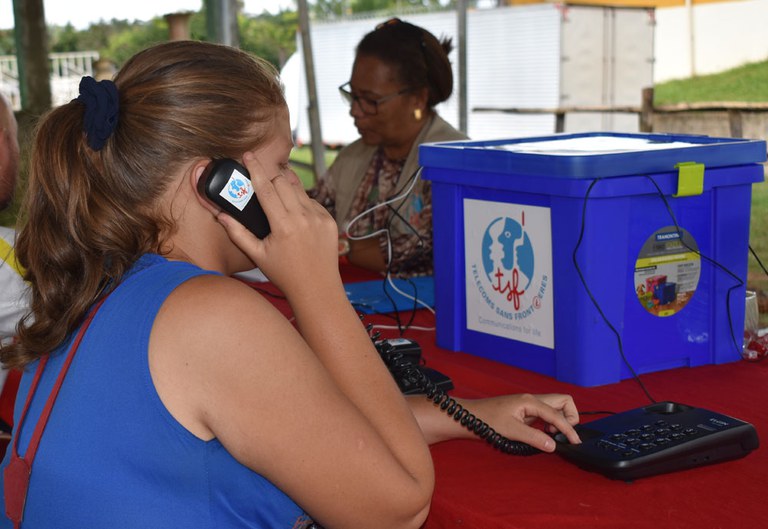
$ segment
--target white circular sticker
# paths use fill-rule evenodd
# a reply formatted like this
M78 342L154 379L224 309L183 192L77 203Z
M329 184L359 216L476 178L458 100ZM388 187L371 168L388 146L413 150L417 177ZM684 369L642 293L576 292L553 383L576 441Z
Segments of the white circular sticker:
M657 231L648 238L641 249L635 265L634 284L637 297L642 306L651 314L661 317L671 316L683 309L691 299L698 285L701 268L701 262L696 241L685 229L668 226Z

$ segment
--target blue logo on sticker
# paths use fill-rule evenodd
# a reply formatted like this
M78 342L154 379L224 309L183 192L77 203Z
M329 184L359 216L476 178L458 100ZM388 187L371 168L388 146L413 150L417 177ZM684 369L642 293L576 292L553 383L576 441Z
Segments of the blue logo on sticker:
M513 303L515 310L520 310L520 298L530 286L534 275L534 250L530 239L523 226L514 219L507 217L499 217L491 222L484 233L482 241L482 263L487 278L494 290Z
M235 169L232 173L225 187L221 190L220 195L239 210L242 211L249 201L253 193L253 188L249 179Z
M249 192L249 187L246 183L246 181L240 178L230 180L227 188L230 198L236 201L240 200L248 196Z

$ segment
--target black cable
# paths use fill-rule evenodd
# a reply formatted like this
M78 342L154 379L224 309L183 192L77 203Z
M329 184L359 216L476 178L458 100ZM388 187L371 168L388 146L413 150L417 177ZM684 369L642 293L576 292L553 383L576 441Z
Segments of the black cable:
M609 320L605 314L589 288L577 260L577 253L583 239L585 228L587 205L589 196L593 188L601 178L596 178L590 184L584 196L582 208L582 215L579 236L572 255L572 260L580 280L586 291L589 298L603 320L616 338L620 356L634 378L650 401L653 403L657 402L651 395L628 360L624 352L622 338L618 331Z
M395 300L389 292L386 287L387 283L387 278L390 272L388 268L385 274L385 277L382 281L382 290L387 298L390 302L392 306L393 310L393 319L395 319L399 334L402 336L405 331L400 316L400 312L398 308Z
M405 200L412 193L414 188L410 190L397 207L393 208L391 204L387 204L393 215L388 219L387 228L389 232L394 216L398 218L415 234L419 241L417 245L422 254L426 245L424 239L419 231L407 220L399 213L400 208L405 204ZM414 305L409 323L406 325L406 329L410 327L415 317L415 311L418 310L418 290L416 284L409 278L405 278L413 288L414 293L413 296ZM411 181L419 178L423 169L420 165L414 172L396 193L397 195L408 186Z
M727 290L726 295L726 311L731 339L735 349L740 356L742 352L739 347L735 336L732 319L730 303L731 295L734 290L745 285L744 281L724 266L715 260L702 254L696 249L690 247L682 236L682 231L678 223L669 203L664 194L654 179L649 175L643 175L653 184L664 204L677 232L681 235L680 238L681 243L689 250L697 255L702 259L718 268L724 272L738 283Z
M386 268L382 286L383 292L392 305L399 334L402 336L409 327L413 324L418 306L418 296L414 295L414 305L408 323L404 325L400 317L400 313L395 300L389 292L387 288L388 279L391 274L392 256L391 256ZM392 212L384 228L386 230L391 250L392 246L392 237L391 226L395 217L399 218L406 226L410 230L418 237L419 241L418 247L423 249L424 245L424 241L422 237L411 223L402 216L399 211L413 191L415 184L400 200L396 208L391 204L387 204L388 209ZM422 167L418 167L400 187L393 193L393 197L397 197L415 180L419 177ZM417 294L416 286L412 281L408 280L413 287Z
M402 336L406 330L403 326L400 316L400 312L396 302L387 289L387 281L391 274L391 269L393 257L393 250L391 226L395 214L399 215L399 210L405 202L413 188L399 200L399 204L397 208L392 208L391 204L387 204L388 209L394 213L388 218L384 228L387 234L389 249L389 258L382 285L382 290L392 305L399 334ZM419 174L419 168L407 179L404 185L393 194L393 197L397 197ZM416 232L415 228L403 218L399 216L412 231ZM389 197L387 201L392 200Z
M411 188L408 194L404 196L399 205L395 209L391 204L387 204L388 209L392 211L392 215L388 220L386 228L389 232L394 216L398 217L406 226L419 239L418 247L423 250L425 243L424 239L415 227L398 212L412 192L415 187ZM413 180L418 179L424 167L419 166L406 181L394 194L394 197L398 195L408 187Z
M616 337L620 354L625 364L630 371L634 379L639 385L652 403L656 403L626 357L620 335L616 329L610 322L600 307L589 288L578 264L577 257L578 249L582 241L584 232L587 206L587 200L593 188L600 178L596 178L591 182L584 197L579 237L573 252L573 262L580 279L591 301L606 324ZM682 245L702 259L718 268L734 279L737 283L726 291L726 310L731 340L737 352L741 354L734 333L730 302L732 292L745 284L743 280L724 266L715 260L690 247L681 235L680 240ZM682 230L678 223L667 198L654 179L649 175L643 175L652 183L663 202L677 233L682 234ZM750 246L751 251L765 272L765 269L759 259Z
M387 204L388 209L391 211L392 215L388 221L387 228L391 225L393 218L396 217L407 226L410 231L412 231L419 241L416 247L423 248L425 244L425 242L422 236L409 221L404 218L399 212L400 206L393 208L391 204Z
M434 405L438 407L468 430L501 452L512 455L528 456L537 454L542 452L526 443L509 439L497 432L489 425L477 417L428 379L418 367L408 361L386 341L376 342L376 346L383 360L394 377L407 380L410 385L417 386Z
M385 293L393 305L395 311L398 315L398 320L401 324L398 328L401 336L403 335L406 330L410 328L415 318L416 312L418 309L418 289L415 283L409 278L404 278L411 286L413 290L413 306L411 310L411 314L408 321L404 326L399 319L399 310L394 300L388 292L388 281L385 279L382 286Z
M750 244L749 246L749 250L752 255L755 259L760 267L767 276L768 276L768 271Z

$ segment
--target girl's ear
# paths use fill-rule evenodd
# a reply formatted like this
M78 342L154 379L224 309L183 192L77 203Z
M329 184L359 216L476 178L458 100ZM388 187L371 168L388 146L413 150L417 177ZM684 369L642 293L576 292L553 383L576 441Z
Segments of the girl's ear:
M211 160L202 159L193 165L189 173L190 175L189 182L193 189L193 192L201 206L210 211L213 215L217 215L221 211L220 208L206 198L202 190L202 186L200 181L206 168L211 161Z

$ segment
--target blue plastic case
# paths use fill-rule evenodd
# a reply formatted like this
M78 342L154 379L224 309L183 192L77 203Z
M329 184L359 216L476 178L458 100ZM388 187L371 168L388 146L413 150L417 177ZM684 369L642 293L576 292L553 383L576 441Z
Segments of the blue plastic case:
M583 133L477 142L467 141L426 144L419 147L424 179L432 182L437 343L442 347L486 357L584 386L614 383L638 373L739 360L742 345L752 183L764 181L765 141L662 134ZM695 193L680 193L682 177L693 175ZM629 365L623 361L621 347Z

